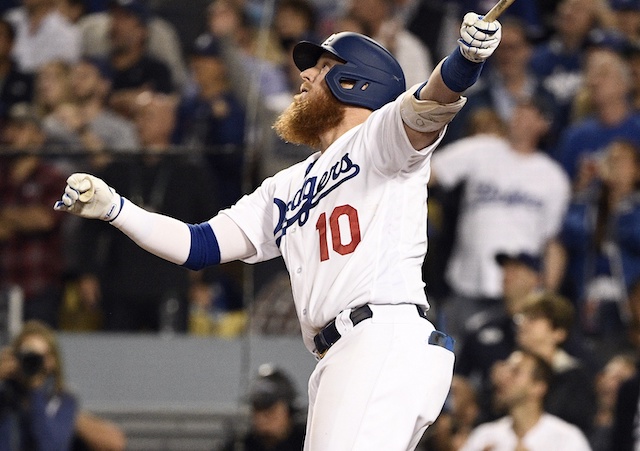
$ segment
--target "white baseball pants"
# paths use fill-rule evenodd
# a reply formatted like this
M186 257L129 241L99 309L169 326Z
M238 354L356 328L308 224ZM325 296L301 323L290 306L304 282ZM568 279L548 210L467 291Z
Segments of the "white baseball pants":
M304 451L401 451L414 450L426 429L440 414L449 391L453 374L454 354L443 347L427 343L434 326L427 320L419 316L415 304L399 305L370 305L374 316L353 327L349 318L350 309L342 312L335 321L341 337L318 363L309 380L309 408Z

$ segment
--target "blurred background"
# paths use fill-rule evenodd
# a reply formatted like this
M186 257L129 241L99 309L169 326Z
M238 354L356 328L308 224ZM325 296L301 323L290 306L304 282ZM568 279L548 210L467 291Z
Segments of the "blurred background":
M427 79L436 63L455 49L460 21L466 11L487 12L494 4L488 0L3 0L0 4L0 342L9 353L0 363L3 391L16 380L32 380L23 357L24 329L34 320L43 327L30 335L52 336L35 370L65 373L57 395L68 392L76 400L75 449L188 450L226 449L255 428L258 414L284 398L289 414L303 424L307 380L317 362L303 346L285 266L281 259L250 265L234 262L194 273L145 253L110 225L52 211L72 171L96 174L135 204L194 223L206 221L280 170L306 158L314 150L281 142L270 127L299 90L300 76L291 59L292 46L300 40L321 41L335 31L355 31L374 37L398 58L410 87ZM456 450L470 429L494 417L490 368L517 347L536 349L517 329L522 300L537 292L555 293L571 305L568 322L557 323L549 312L549 327L567 332L554 346L577 361L586 383L569 384L568 396L593 399L582 419L549 410L581 427L594 449L611 450L619 386L636 376L640 287L640 0L517 0L502 17L503 43L485 67L479 82L466 93L468 105L453 121L433 159L434 177L429 187L429 250L423 273L434 323L457 338L457 380L441 419L426 434L420 450ZM256 405L253 381L281 370L296 390ZM87 429L104 432L113 440L84 436L82 420L98 421ZM628 364L602 383L611 363L622 356ZM11 403L0 396L0 446L4 411ZM277 449L274 441L260 449Z

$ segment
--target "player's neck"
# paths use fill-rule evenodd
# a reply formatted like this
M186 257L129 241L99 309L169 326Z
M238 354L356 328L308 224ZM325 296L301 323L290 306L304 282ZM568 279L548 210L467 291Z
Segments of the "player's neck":
M521 438L525 436L527 432L533 428L537 423L542 415L543 412L541 404L538 400L528 400L510 409L510 415L513 421L513 430L517 437Z
M344 134L353 128L361 124L373 113L368 109L357 107L347 107L345 111L345 117L339 125L325 132L320 136L321 146L321 152L323 152Z

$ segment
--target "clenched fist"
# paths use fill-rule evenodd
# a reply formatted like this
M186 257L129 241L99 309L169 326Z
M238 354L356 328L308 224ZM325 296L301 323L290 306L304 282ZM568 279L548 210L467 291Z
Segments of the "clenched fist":
M121 210L122 202L122 198L114 189L110 187L101 179L89 174L83 173L74 173L67 180L67 185L61 200L56 202L54 206L54 210L66 211L75 215L86 218L100 219L106 221L111 221L115 219Z
M498 21L488 22L484 20L482 16L472 12L468 12L464 17L460 30L460 38L458 42L461 52L465 58L473 62L480 63L490 57L498 46L501 39L501 25Z

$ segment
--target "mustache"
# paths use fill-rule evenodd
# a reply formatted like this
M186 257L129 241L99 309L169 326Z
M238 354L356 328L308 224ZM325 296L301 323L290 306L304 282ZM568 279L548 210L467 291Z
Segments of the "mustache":
M301 84L299 92L301 93L306 91L310 91L311 87L311 83L305 81Z

